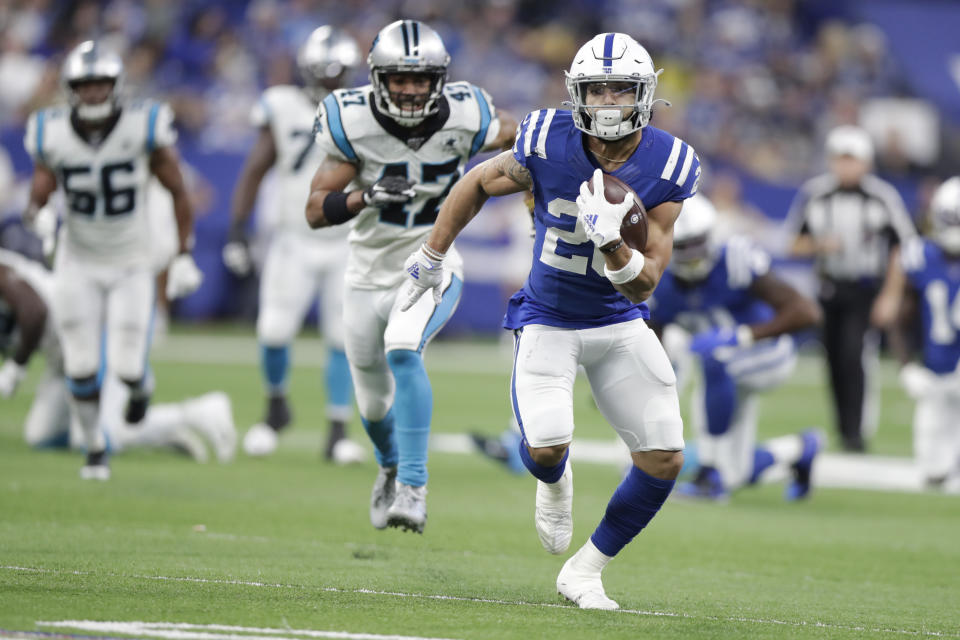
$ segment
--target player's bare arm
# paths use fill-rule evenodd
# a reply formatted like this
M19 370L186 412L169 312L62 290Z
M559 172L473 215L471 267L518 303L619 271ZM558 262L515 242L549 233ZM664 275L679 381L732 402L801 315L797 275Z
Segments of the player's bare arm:
M454 186L441 207L436 221L426 243L431 248L440 253L445 253L459 233L479 211L482 206L490 196L501 196L532 189L532 179L528 170L518 162L510 151L504 151L498 155L474 167L460 180Z
M775 311L775 316L765 323L750 325L754 339L758 340L794 332L814 326L822 322L822 312L818 304L810 298L801 294L791 285L769 272L756 278L751 286L751 291L755 296L769 304Z
M0 297L9 303L13 309L20 334L16 350L11 355L13 361L22 366L26 364L39 346L43 336L48 315L47 306L34 289L11 268L5 265L0 265Z
M327 203L328 196L332 193L341 193L357 175L358 169L356 165L327 156L318 168L311 182L311 190L307 200L305 213L308 224L312 228L320 228L332 225L325 213L325 207L331 207L334 203ZM354 215L358 213L366 206L363 199L363 190L355 190L346 194L345 206L348 213Z
M682 206L681 202L666 202L647 211L648 223L647 245L643 252L644 261L643 268L635 279L623 284L613 286L632 302L642 302L651 296L671 258L673 242L673 225L680 213ZM633 255L633 250L625 244L616 251L605 255L607 269L614 271L625 267Z
M56 174L49 168L42 164L35 164L30 187L28 206L23 218L28 225L31 225L38 211L47 204L51 195L53 194L57 187L57 181Z
M499 111L498 116L500 127L497 137L489 144L483 147L480 151L506 150L510 149L514 143L518 121L511 115L503 111Z
M178 253L189 253L189 240L192 233L192 225L193 219L192 208L179 162L179 156L175 148L171 146L159 147L150 154L150 169L160 182L171 194L173 201L173 206L178 232Z
M277 152L272 133L268 127L262 127L256 141L247 158L238 178L231 202L231 225L242 225L250 216L254 206L258 190L263 178L276 161L277 157Z

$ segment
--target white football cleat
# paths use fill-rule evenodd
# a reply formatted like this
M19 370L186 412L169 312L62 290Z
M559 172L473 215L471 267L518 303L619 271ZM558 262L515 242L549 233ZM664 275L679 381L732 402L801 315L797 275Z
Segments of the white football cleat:
M593 609L614 610L619 609L619 604L606 596L602 583L600 571L585 566L584 555L592 551L599 553L589 539L587 544L565 562L557 578L556 584L558 592L567 599L584 609Z
M262 457L270 455L276 450L278 443L278 432L265 423L257 423L250 428L245 435L243 441L243 447L246 454L252 457Z
M387 512L394 500L396 493L396 483L397 467L380 467L371 494L369 515L371 523L376 529L385 529L387 525Z
M427 517L425 496L427 491L425 486L417 487L397 482L396 496L387 512L387 526L400 528L422 534L424 529Z
M189 426L202 435L210 444L219 462L226 463L233 459L237 445L237 434L233 419L232 408L229 396L223 392L213 392L184 402L183 411ZM268 428L273 434L276 441L276 432ZM277 447L274 440L273 448L268 453ZM257 455L252 453L247 449L248 455ZM245 450L247 447L247 439L245 438ZM250 431L246 436L250 438Z
M565 552L569 547L572 538L573 528L572 510L573 488L571 464L568 460L562 476L557 482L551 484L538 480L536 495L535 520L536 529L542 545L547 551L553 554L560 554Z
M80 477L84 480L92 480L105 481L109 480L111 474L106 451L101 451L96 453L88 453L86 457L86 463L80 470Z
M335 464L340 465L359 464L365 462L367 458L367 452L361 444L347 438L342 438L333 446L332 455L332 459Z

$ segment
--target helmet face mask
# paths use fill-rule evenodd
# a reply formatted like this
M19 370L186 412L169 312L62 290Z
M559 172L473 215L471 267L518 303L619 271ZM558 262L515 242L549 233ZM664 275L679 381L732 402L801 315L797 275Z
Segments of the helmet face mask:
M354 40L344 31L326 25L314 30L298 51L297 60L298 69L306 90L319 103L329 92L342 86L343 80L360 62L361 56L359 48Z
M596 36L579 50L566 76L566 83L575 126L589 135L606 140L620 139L646 126L650 120L659 71L655 70L651 58L644 48L626 34L607 33ZM601 92L600 87L607 87L611 90ZM633 101L627 101L624 96L631 96Z
M70 104L80 120L90 122L102 121L111 117L119 109L119 99L123 76L123 62L117 54L100 48L95 41L87 41L80 44L69 53L64 63L62 73L62 82ZM102 91L105 97L100 102L91 100L98 92L94 85L100 85L106 87L108 83L110 88Z
M400 20L389 25L380 31L373 43L368 58L371 82L379 110L404 126L415 126L438 111L440 98L447 78L447 70L450 58L438 34L424 23L412 20Z

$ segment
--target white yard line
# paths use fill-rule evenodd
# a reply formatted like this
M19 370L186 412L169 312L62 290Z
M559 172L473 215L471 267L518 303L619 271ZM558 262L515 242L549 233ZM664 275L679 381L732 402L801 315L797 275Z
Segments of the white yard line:
M141 637L164 638L175 640L296 640L301 637L354 640L454 640L447 638L436 638L402 635L390 635L336 631L263 628L227 625L132 621L128 622L116 621L66 620L54 622L36 621L38 627L66 628L103 633L117 633Z
M472 603L508 606L574 610L573 606L564 604L522 601L512 601L499 599L438 594L427 594L365 589L350 589L335 587L316 587L301 585L179 576L142 575L107 572L69 571L10 565L0 565L0 571L35 573L55 575L95 576L150 581L166 581L221 585L231 585L264 588L310 590L315 589L322 592ZM811 628L925 637L960 638L960 633L872 627L801 621L793 621L735 616L721 616L695 615L678 612L620 609L613 613L651 617L662 617L762 625L769 625L798 628ZM246 640L250 640L250 636L245 636Z

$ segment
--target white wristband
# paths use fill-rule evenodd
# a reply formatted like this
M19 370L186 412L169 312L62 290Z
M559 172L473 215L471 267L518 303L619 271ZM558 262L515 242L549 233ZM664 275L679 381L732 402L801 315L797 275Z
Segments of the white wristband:
M645 261L643 254L636 250L632 250L632 256L626 265L618 270L612 271L604 264L604 273L607 278L612 284L619 285L627 283L633 280L639 275L643 268Z
M737 344L742 347L749 347L753 345L755 340L752 328L748 325L738 325L736 330Z

